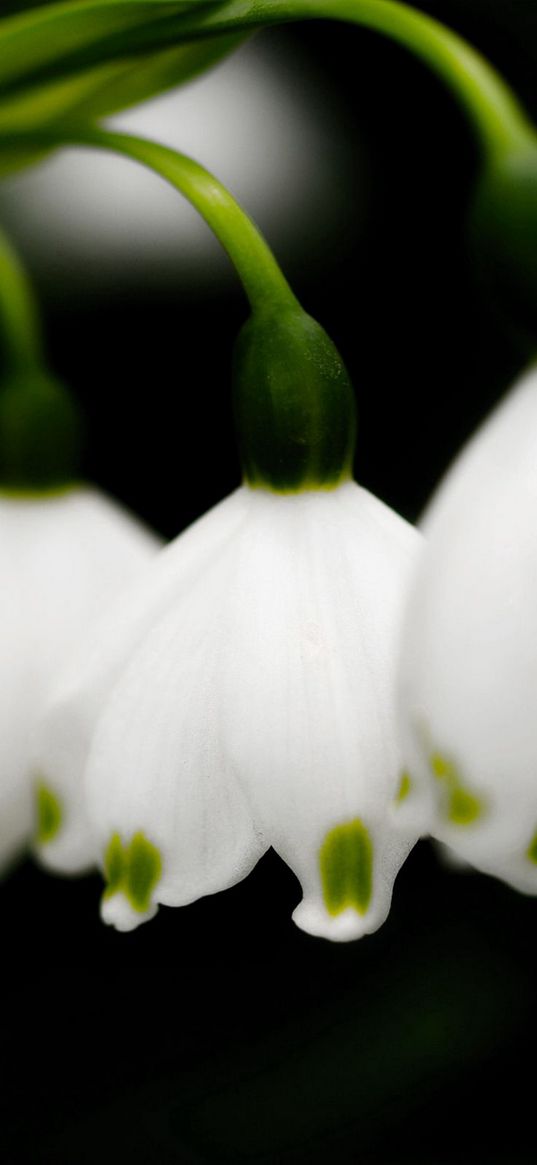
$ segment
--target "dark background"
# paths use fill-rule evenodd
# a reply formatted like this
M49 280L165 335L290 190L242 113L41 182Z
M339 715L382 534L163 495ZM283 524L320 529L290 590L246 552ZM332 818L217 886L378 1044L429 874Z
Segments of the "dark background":
M4 971L0 1161L65 1165L203 1163L339 1162L446 1165L528 1165L536 1160L533 1058L537 1035L536 904L489 878L447 871L432 848L422 842L398 876L390 919L378 934L345 947L303 936L289 920L301 891L291 872L271 853L241 886L181 910L161 909L155 921L130 935L113 934L98 921L99 878L56 881L26 862L0 888ZM296 56L297 86L303 61L332 95L348 145L333 183L344 190L344 212L337 235L280 260L305 307L322 322L336 340L355 379L360 411L358 480L413 520L453 454L524 363L525 353L473 281L463 228L477 159L472 138L452 99L435 79L404 52L371 33L323 24L262 34ZM229 403L231 349L246 308L238 285L198 286L178 273L176 283L111 285L103 295L43 297L49 349L55 369L76 387L88 415L87 475L171 537L239 482ZM421 6L458 28L497 63L537 117L537 13L533 0L433 0ZM353 136L368 162L367 206L353 164Z

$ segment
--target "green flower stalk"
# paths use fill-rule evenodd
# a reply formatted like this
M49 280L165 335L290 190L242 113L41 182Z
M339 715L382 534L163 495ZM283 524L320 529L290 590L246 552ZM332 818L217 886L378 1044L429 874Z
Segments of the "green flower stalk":
M236 343L234 369L234 392L236 427L245 482L283 492L336 485L351 476L355 434L355 396L341 356L322 327L303 311L257 227L218 180L195 161L168 148L127 135L91 130L80 135L81 143L109 149L144 163L172 184L197 208L226 250L239 275L251 307L251 315Z
M0 168L19 165L39 156L39 148L17 149L14 134L26 126L69 118L93 117L171 84L166 52L184 47L187 59L171 63L179 81L218 57L218 42L231 49L235 39L263 26L300 20L329 19L372 29L410 50L447 85L470 121L481 152L481 171L469 218L471 245L477 264L493 297L518 326L524 325L535 343L537 311L537 136L533 124L508 85L488 61L465 40L432 17L394 0L210 0L201 4L190 0L170 0L142 5L131 0L105 5L95 0L92 6L79 1L52 5L0 22L0 79L6 94L0 105ZM149 76L140 82L137 68L128 67L124 77L124 55L130 51L143 62ZM207 56L196 51L196 44L207 45ZM54 75L53 94L49 93L51 71ZM111 93L118 85L117 100Z
M124 135L98 133L94 142L145 162L179 189L205 218L233 261L251 305L251 315L236 342L234 366L234 397L236 428L244 479L252 485L284 492L335 485L351 477L355 438L355 396L343 361L324 329L301 308L258 229L219 182L198 163L163 147Z
M485 286L503 313L529 334L534 347L537 340L537 135L534 125L505 81L478 51L435 19L395 0L262 0L231 0L199 16L198 31L245 29L278 22L324 18L351 23L377 31L410 50L446 84L463 109L472 126L481 153L481 170L469 214L470 247Z
M494 145L509 138L517 122L522 133L524 118L512 93L481 55L435 19L394 0L194 0L65 0L0 21L0 79L5 97L4 107L8 117L11 102L48 85L51 73L62 79L86 77L84 88L92 92L92 70L121 63L131 54L145 61L145 55L185 44L192 53L196 42L240 34L267 25L311 19L336 20L374 29L408 48L440 75L462 102L481 136ZM76 117L77 106L68 101L64 112ZM120 93L127 104L131 97L128 86ZM99 79L103 85L119 79L105 75ZM178 62L178 81L188 74ZM93 115L99 114L100 94ZM62 108L60 101L56 106L58 117ZM89 105L82 112L92 115ZM196 58L195 69L203 65Z
M460 36L432 17L396 0L261 0L229 0L194 17L189 12L182 25L182 34L186 35L189 28L197 34L250 28L300 20L325 19L354 24L379 32L408 49L444 81L465 110L484 149L491 156L503 149L511 149L515 142L524 143L531 134L531 126L515 95L490 63Z
M80 145L105 149L142 163L176 188L198 210L227 252L239 276L251 307L251 316L239 335L234 356L234 398L237 433L244 478L250 485L284 492L334 486L351 477L356 425L354 393L344 363L325 330L302 309L257 227L213 174L191 159L169 148L138 137L105 131L94 126L72 129L55 129L17 138L25 146Z

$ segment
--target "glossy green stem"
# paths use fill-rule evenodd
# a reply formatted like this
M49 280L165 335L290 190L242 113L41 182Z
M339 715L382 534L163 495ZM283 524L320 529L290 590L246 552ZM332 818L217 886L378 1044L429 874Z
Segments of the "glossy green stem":
M222 184L204 167L187 156L167 147L139 137L85 125L45 127L34 132L10 133L5 139L12 149L26 150L30 148L45 149L64 146L96 148L118 154L142 164L167 181L191 203L205 220L226 251L240 278L253 312L280 305L285 308L297 306L297 301L268 245L251 219Z
M141 163L171 184L194 206L207 223L226 251L237 271L253 311L258 311L281 304L285 308L296 304L296 300L271 251L254 223L220 182L202 166L190 158L167 147L135 136L88 127L69 130L56 127L37 136L37 142L52 145L79 145L103 149Z
M296 300L270 249L254 223L226 189L210 172L189 157L163 146L137 137L92 129L84 134L84 142L89 145L93 144L140 162L157 173L187 198L205 220L228 254L238 273L253 311L280 301L288 305Z
M461 104L473 124L482 147L489 157L521 146L532 126L510 88L483 56L460 37L432 17L396 0L226 0L205 4L202 0L184 8L170 0L159 5L141 0L125 0L109 7L103 0L78 0L72 4L49 4L43 12L35 11L3 21L3 56L0 72L5 86L33 85L46 80L48 65L56 76L71 76L75 71L121 60L126 52L130 59L149 50L154 52L209 37L233 35L269 25L311 19L329 19L358 25L380 32L411 51L442 79Z
M31 286L16 253L4 234L0 231L0 362L5 374L24 372L41 366L43 362L42 344L38 313Z
M51 128L11 139L23 149L32 146L80 145L109 150L144 164L172 184L200 212L227 251L238 272L252 308L251 318L242 330L235 350L234 397L238 439L245 478L253 485L285 492L308 488L332 487L351 477L356 423L354 394L343 361L324 330L302 310L259 231L229 193L208 171L187 157L168 148L140 138L89 127L73 129Z
M376 31L387 36L410 50L442 79L457 98L472 123L484 151L488 156L506 152L523 144L532 133L532 125L511 89L484 57L461 37L433 18L395 0L228 0L228 2L193 19L186 17L182 26L183 35L188 34L190 21L192 35L235 30L306 19L328 19L353 23Z

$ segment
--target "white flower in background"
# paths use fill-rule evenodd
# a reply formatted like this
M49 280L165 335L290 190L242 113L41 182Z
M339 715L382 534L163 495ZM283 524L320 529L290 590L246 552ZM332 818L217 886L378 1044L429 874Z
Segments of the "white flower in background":
M30 766L34 725L59 671L104 607L124 589L133 575L142 569L161 543L158 539L118 506L92 488L73 487L55 493L36 495L0 494L0 606L1 610L0 677L2 692L0 723L0 867L4 867L30 841L35 829L35 796L37 779L38 833L42 841L50 840L62 824L63 805Z
M401 687L408 770L404 799L397 809L400 818L421 816L422 825L463 858L483 871L497 875L524 892L537 893L537 368L528 372L458 457L429 507L422 527L428 540L410 605L404 641Z
M42 723L36 756L47 786L86 774L88 821L82 855L86 861L91 837L108 882L101 909L105 920L126 931L154 915L158 903L178 906L238 882L271 844L300 877L304 896L293 917L309 933L345 941L375 930L388 914L394 878L415 839L415 829L402 836L388 821L388 807L398 786L400 767L394 695L397 639L402 608L421 541L416 531L353 481L335 487L285 494L242 486L161 553L129 600L95 639L91 656L65 678ZM80 830L70 839L68 817L48 857L61 868L75 869Z

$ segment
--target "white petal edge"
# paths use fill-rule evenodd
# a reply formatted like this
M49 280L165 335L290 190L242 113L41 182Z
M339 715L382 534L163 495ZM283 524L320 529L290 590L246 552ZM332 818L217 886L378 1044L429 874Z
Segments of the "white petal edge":
M305 929L334 938L354 938L379 926L388 912L394 876L416 837L391 830L386 814L399 780L399 757L395 734L394 681L398 631L406 581L422 542L415 531L365 491L351 483L336 490L284 497L243 488L244 518L230 534L225 550L210 562L141 641L108 698L93 741L87 775L89 815L103 850L109 837L118 832L125 842L141 830L162 855L163 875L153 900L177 905L222 888L243 876L269 842L300 875L306 899L294 916ZM323 906L318 853L326 832L360 814L374 841L374 891L365 913L333 919ZM286 700L295 713L290 733Z
M395 698L396 666L400 628L408 584L421 549L422 537L384 504L353 482L331 490L279 497L263 494L256 496L249 535L242 542L232 614L233 635L243 646L228 658L225 689L228 744L234 767L250 802L258 828L299 877L305 897L293 916L298 925L313 934L344 941L378 929L388 913L394 878L418 834L412 828L395 831L388 819L388 808L399 784L401 766ZM325 905L320 876L319 853L328 832L358 818L368 830L373 844L373 888L370 904L362 915L355 909L331 917Z
M155 557L107 611L60 676L43 712L36 735L34 749L34 768L53 789L57 789L74 806L58 839L41 849L40 856L49 868L66 873L82 872L102 859L99 843L90 829L82 795L83 778L93 734L103 708L132 653L151 627L173 602L193 588L211 561L217 559L243 518L246 508L243 491L238 490L200 519Z
M537 686L537 609L535 603L537 579L537 369L533 368L525 375L461 453L430 504L423 522L427 545L407 616L401 672L401 703L407 762L415 786L404 812L420 812L429 831L477 868L501 877L525 893L537 893L537 866L527 855L537 828L537 707L534 696ZM446 757L483 810L478 821L455 825L446 817L446 791L431 772L431 756Z

